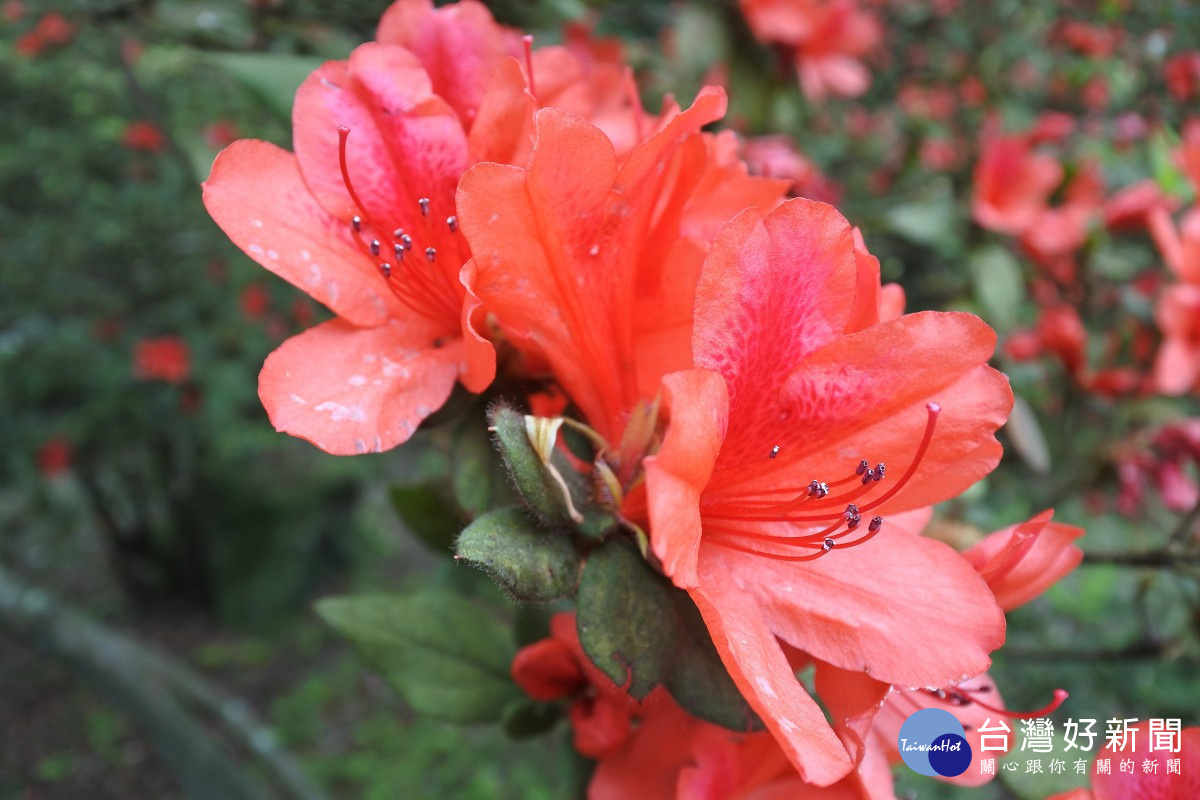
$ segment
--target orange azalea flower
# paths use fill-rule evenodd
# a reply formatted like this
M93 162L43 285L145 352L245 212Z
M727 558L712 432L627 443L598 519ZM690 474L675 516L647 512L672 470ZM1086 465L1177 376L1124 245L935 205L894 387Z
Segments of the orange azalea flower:
M920 313L873 325L855 316L856 298L878 288L861 285L851 228L835 209L797 198L765 218L751 209L731 221L715 239L698 284L692 345L695 368L663 379L670 420L660 453L646 460L648 514L652 547L667 574L693 597L734 680L807 781L825 786L847 774L853 762L796 676L780 641L868 685L946 686L982 672L1003 638L1004 621L990 591L969 563L943 543L902 533L881 536L885 515L921 507L959 493L996 466L1001 451L992 434L1006 418L1013 399L1005 378L985 365L996 343L993 331L971 314Z
M527 169L479 163L463 176L458 197L459 212L474 258L464 273L466 282L487 307L494 322L510 344L531 359L546 364L584 419L611 445L615 460L623 460L628 478L649 441L621 442L635 407L656 397L661 375L688 365L694 287L707 243L731 210L750 206L773 207L782 196L785 182L748 176L733 151L699 130L725 113L724 92L709 88L687 110L668 117L661 130L620 160L604 132L575 115L556 109L544 109L536 115L536 144Z
M1148 721L1133 728L1133 741L1120 751L1111 743L1097 755L1097 759L1109 759L1111 772L1099 775L1095 769L1091 769L1091 789L1078 789L1053 796L1047 800L1170 800L1194 800L1200 796L1200 727L1188 727L1179 732L1177 742L1155 741ZM1117 763L1128 758L1135 763L1132 772L1122 772ZM1168 761L1179 760L1178 774L1172 774ZM1146 761L1152 765L1147 770ZM1177 746L1177 752L1170 751Z

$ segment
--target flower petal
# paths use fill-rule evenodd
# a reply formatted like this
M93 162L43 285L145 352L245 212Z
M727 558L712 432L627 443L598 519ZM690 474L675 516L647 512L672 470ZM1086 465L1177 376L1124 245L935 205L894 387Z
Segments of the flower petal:
M699 568L700 585L689 592L699 608L721 658L744 697L764 721L804 780L822 786L833 783L846 775L852 768L851 760L819 707L797 679L756 598L741 586L746 577L728 572L724 553L706 547L701 552Z
M366 211L364 224L390 248L394 229L403 228L412 236L414 253L423 253L427 247L435 248L442 279L458 291L457 272L469 255L464 240L445 223L455 213L454 198L458 180L467 166L467 141L460 119L446 103L431 93L429 78L419 60L401 47L369 43L356 48L347 62L329 61L312 74L299 88L293 112L294 143L303 178L312 192L333 215L346 223L358 212L347 189L339 153L339 127L349 128L345 159L350 180ZM428 198L427 213L418 200Z
M460 272L460 281L464 287L465 293L462 316L462 331L464 346L464 367L461 381L468 390L476 393L484 391L494 380L496 373L496 351L494 345L484 334L486 330L486 311L481 300L475 295L471 288L475 278L475 263L473 259L467 261Z
M985 365L995 345L995 332L975 316L962 313L924 312L905 316L844 337L806 358L789 376L782 394L786 428L781 430L781 418L761 420L759 430L742 429L742 437L753 446L745 457L760 468L743 470L744 481L755 480L763 488L762 470L770 467L763 456L774 442L783 445L772 480L805 483L815 476L828 481L850 474L860 458L887 464L891 471L877 492L883 492L910 466L926 429L930 401L941 406L930 445L902 492L874 511L881 515L928 505L956 495L994 468L1001 453L993 434L1006 419L1013 402L1006 378ZM869 504L872 494L858 502Z
M533 144L534 130L533 124L537 103L528 91L524 73L516 59L505 57L498 63L489 80L476 118L467 138L471 164L485 161L522 166L526 164Z
M350 230L328 214L311 195L302 180L293 154L266 142L243 139L230 145L215 160L211 174L202 186L205 208L230 239L261 265L300 288L344 318L358 325L378 325L397 309L398 303L372 262L353 243Z
M646 393L656 392L662 373L690 366L686 347L691 313L690 287L698 274L701 248L679 237L678 219L694 180L681 165L707 156L696 131L724 108L724 94L704 91L692 108L677 115L662 131L638 147L618 172L612 144L601 131L579 117L557 109L544 109L536 115L536 144L525 171L487 163L475 165L463 176L458 197L459 214L477 264L472 288L517 347L547 361L563 388L602 437L619 442L626 415Z
M718 374L703 370L688 370L663 377L664 407L672 418L659 453L644 460L648 496L654 500L649 507L651 544L664 572L678 587L691 588L697 585L696 567L701 534L700 495L709 480L724 438L728 407L728 400L724 381Z
M729 550L701 541L701 588L717 602L758 605L771 631L789 644L841 669L867 673L874 679L904 687L944 687L985 671L990 662L988 654L1004 642L1005 619L986 584L962 557L945 544L917 536L888 534L886 526L879 536L858 546L837 548L823 557L799 564ZM754 601L741 600L740 595L753 596Z
M865 673L841 669L825 662L817 661L814 680L815 689L831 716L851 759L857 763L863 759L872 722L892 687L889 683L876 680Z
M405 322L394 320L374 328L358 328L336 318L289 339L268 357L259 378L259 395L276 429L306 439L327 452L340 455L385 451L407 440L422 420L445 403L456 381L463 350L461 339L439 342L438 332L417 316Z
M844 331L855 296L856 266L850 226L832 206L805 199L794 199L783 204L763 220L755 209L745 211L725 226L715 239L697 287L693 350L696 366L720 372L729 384L731 429L722 460L734 463L763 456L774 442L768 441L779 429L783 412L779 394L791 368Z
M468 125L475 119L489 75L497 62L506 55L518 55L520 51L519 35L497 24L486 6L474 0L463 0L435 10L430 0L398 0L387 9L380 20L376 37L379 42L401 45L418 56L431 78L434 91L448 102Z
M1077 566L1082 560L1083 552L1072 543L1085 533L1082 528L1049 521L1054 511L1050 510L1041 513L1025 523L993 533L964 552L963 556L977 569L993 591L1000 606L1007 611L1024 604L1044 591Z

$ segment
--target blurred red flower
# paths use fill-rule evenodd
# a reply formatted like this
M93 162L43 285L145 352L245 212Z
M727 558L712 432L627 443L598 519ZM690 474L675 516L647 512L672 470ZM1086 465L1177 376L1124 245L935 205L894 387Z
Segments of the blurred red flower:
M145 120L139 120L128 124L122 136L122 143L127 149L152 153L160 153L166 148L166 138L160 129L152 122Z
M1200 284L1180 283L1167 288L1161 297L1155 310L1155 318L1163 335L1163 340L1156 357L1154 369L1155 384L1160 392L1170 395L1181 395L1200 390Z
M1046 208L1051 195L1063 178L1063 167L1053 156L1033 152L1026 136L992 137L985 140L975 169L972 208L973 217L980 226L996 232L1017 235L1023 233Z
M73 449L70 442L63 437L55 436L45 442L38 451L36 460L39 471L45 479L53 479L69 470L73 461Z
M1169 91L1174 98L1180 102L1185 102L1194 96L1200 83L1200 52L1192 51L1179 54L1168 59L1164 65L1164 77Z
M751 29L760 41L779 44L789 50L804 94L812 101L820 101L828 95L855 97L864 93L870 84L870 73L860 59L870 53L882 41L882 26L875 15L860 8L855 0L740 0L741 9Z
M61 46L70 42L76 31L76 26L60 13L55 11L46 14L40 18L33 29L18 38L14 48L19 55L30 57L38 55L51 47Z
M270 296L264 285L258 281L248 284L243 290L239 299L239 305L243 315L248 319L254 320L263 317L269 309L270 303Z
M234 120L220 119L212 122L205 126L202 134L206 145L210 148L216 150L223 149L237 139L240 135L238 127Z
M156 338L144 339L135 344L133 356L133 368L135 377L144 380L157 380L175 384L181 383L190 375L190 359L189 350L185 342L174 336L165 336Z

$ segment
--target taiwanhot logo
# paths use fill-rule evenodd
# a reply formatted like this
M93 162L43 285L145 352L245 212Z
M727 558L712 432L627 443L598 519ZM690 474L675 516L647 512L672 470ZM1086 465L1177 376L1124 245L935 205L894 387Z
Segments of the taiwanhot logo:
M928 776L954 777L963 774L971 764L973 755L970 745L965 738L965 731L961 722L951 713L942 709L926 708L917 711L908 717L901 727L898 736L898 749L905 764L915 772Z

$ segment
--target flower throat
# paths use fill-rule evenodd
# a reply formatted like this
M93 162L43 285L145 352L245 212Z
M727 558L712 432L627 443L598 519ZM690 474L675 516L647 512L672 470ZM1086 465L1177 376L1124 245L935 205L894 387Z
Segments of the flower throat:
M344 185L358 213L352 217L351 226L356 244L373 262L394 295L413 311L426 317L434 315L440 318L457 316L460 302L457 290L447 279L445 270L438 268L438 249L431 245L424 247L424 265L414 250L421 252L420 243L414 244L414 233L427 241L435 241L444 235L434 229L436 223L431 218L431 199L423 196L417 202L420 212L420 229L414 228L411 233L403 227L387 225L376 219L366 209L350 179L347 158L347 140L351 129L339 125L339 164ZM451 235L458 233L457 216L451 215L445 218L445 225Z
M867 498L885 479L888 470L882 462L871 468L869 459L861 459L850 476L829 483L814 479L807 486L781 488L771 493L793 495L783 500L729 501L717 500L702 503L706 541L725 548L784 561L805 561L817 559L835 549L860 545L875 537L883 529L884 517L874 516L864 525L865 516L897 494L911 479L930 445L941 409L939 404L927 403L927 421L923 436L904 474L881 494L872 498ZM747 529L746 523L775 523L779 522L827 526L816 532L795 536L780 536ZM773 460L780 454L781 447L775 444L766 457Z

